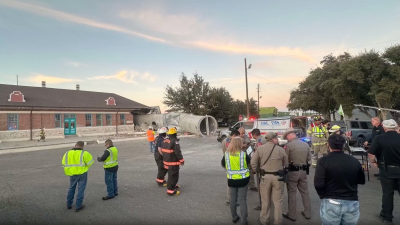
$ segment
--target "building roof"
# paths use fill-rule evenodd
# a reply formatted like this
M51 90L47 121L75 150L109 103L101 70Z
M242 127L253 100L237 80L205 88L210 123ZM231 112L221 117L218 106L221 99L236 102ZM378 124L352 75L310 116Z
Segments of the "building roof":
M139 103L113 93L94 92L90 91L76 90L61 89L42 87L20 86L14 85L0 84L0 107L20 107L47 108L51 109L58 108L83 109L116 110L120 109L129 110L149 110L148 106ZM18 91L22 93L24 98L24 102L13 102L9 101L11 95L14 91ZM115 105L111 104L109 106L107 101L110 97L115 99Z

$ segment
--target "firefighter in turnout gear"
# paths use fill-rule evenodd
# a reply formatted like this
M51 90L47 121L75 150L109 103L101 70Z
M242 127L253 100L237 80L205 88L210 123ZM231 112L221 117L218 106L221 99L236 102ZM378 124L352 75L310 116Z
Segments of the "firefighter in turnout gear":
M327 139L329 136L328 131L324 125L323 127L321 123L322 119L320 116L316 116L312 119L314 119L314 123L310 125L310 126L307 131L307 138L311 139L313 153L312 160L312 166L316 168L319 153L320 153L324 156L328 155Z
M179 143L179 139L177 139L177 131L175 127L171 127L167 133L168 137L162 142L161 146L164 165L168 170L167 193L170 195L179 195L180 191L176 190L179 188L178 182L179 178L179 173L180 165L184 165L184 160L181 152Z
M156 150L154 154L155 159L158 169L158 171L156 181L160 187L166 187L167 185L166 181L165 180L165 176L168 171L165 167L163 161L162 150L161 146L166 137L166 133L168 132L168 127L163 127L158 130L159 135L160 136L157 136L155 140Z

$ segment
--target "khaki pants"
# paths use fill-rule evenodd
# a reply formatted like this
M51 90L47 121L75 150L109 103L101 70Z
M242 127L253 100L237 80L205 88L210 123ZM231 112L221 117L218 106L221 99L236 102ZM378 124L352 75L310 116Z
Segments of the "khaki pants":
M298 189L302 198L303 205L304 209L304 213L305 217L310 218L311 216L311 205L308 187L306 171L302 170L298 171L290 171L288 174L287 188L288 192L288 210L289 208L288 214L289 218L296 220L297 213L296 208L297 204L296 201L296 197L297 189Z
M256 187L255 182L253 171L254 170L250 169L250 177L249 186L248 184L249 188L253 188Z
M282 205L283 201L284 183L283 181L278 181L279 177L280 176L276 176L267 174L261 178L260 185L261 202L260 222L263 224L268 224L270 216L271 202L273 203L274 207L274 225L282 225Z
M315 166L316 166L319 156L319 152L320 153L324 156L326 156L328 153L328 148L326 144L322 144L324 145L312 145L312 150L313 148L314 153L312 157L312 165Z

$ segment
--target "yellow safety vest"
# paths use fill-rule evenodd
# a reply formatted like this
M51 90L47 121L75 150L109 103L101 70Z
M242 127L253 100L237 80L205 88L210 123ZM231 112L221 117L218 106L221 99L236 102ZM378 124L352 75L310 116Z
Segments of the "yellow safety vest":
M321 138L325 135L326 129L323 125L322 129L318 126L314 127L313 126L312 131L313 133L316 137Z
M235 153L237 154L232 155L228 152L225 152L225 162L227 174L227 178L236 180L238 179L242 179L246 178L250 176L250 172L246 161L246 154L244 151L240 151L240 153Z
M114 167L118 165L118 151L116 147L111 147L107 149L110 153L110 154L104 162L103 168L110 168Z
M68 176L80 175L87 172L89 168L94 162L92 156L89 152L82 150L74 150L74 149L66 152L63 157L62 162L62 166L63 164L65 174Z

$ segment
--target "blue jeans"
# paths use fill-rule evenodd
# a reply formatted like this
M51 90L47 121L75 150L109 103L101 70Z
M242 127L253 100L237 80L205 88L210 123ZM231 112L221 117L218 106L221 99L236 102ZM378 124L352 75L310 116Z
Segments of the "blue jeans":
M153 153L155 152L155 145L154 141L150 141L149 143L150 147L150 152Z
M107 196L110 197L114 197L117 193L118 195L117 178L117 172L110 172L106 170L105 171L105 181L107 188Z
M335 199L321 199L320 215L323 225L356 225L358 221L360 216L359 207L359 202L357 201L341 200ZM333 204L330 200L334 201ZM340 204L335 204L335 202L338 203Z
M67 207L71 207L72 205L75 193L76 186L78 186L78 191L76 199L76 209L79 209L82 205L83 200L84 196L84 192L86 187L87 181L87 173L83 173L85 174L70 176L70 187L68 191L67 200Z

